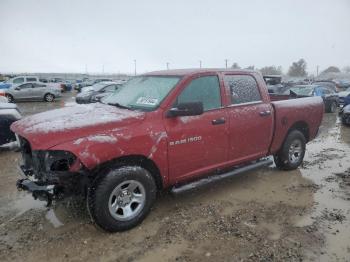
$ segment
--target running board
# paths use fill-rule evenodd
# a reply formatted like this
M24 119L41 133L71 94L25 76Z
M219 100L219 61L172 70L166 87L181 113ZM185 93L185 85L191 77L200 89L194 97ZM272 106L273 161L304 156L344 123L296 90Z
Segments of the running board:
M231 177L235 176L235 175L253 170L262 167L271 165L274 161L271 159L262 159L247 165L236 168L233 170L226 173L221 174L217 175L214 175L204 178L198 180L178 187L174 186L171 190L171 192L175 194L179 194L208 184L217 181Z

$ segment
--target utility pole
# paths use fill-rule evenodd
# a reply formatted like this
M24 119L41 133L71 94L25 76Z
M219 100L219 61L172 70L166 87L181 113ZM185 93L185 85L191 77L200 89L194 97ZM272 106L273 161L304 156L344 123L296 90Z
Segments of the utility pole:
M199 68L202 68L202 62L203 61L199 60Z
M225 59L225 66L227 70L228 67L228 59Z
M85 73L87 76L88 73L87 64L85 64Z
M169 69L169 62L166 62L166 67L168 71Z
M104 74L104 63L102 66L102 74Z
M134 73L135 77L137 73L136 67L137 63L136 65L136 59L134 59Z
M318 77L319 73L319 65L317 65L317 72L316 76Z

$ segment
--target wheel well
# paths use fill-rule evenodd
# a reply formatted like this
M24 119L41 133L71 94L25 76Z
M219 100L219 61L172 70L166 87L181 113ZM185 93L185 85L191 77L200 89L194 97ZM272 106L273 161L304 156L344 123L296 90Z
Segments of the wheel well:
M105 163L98 167L95 171L95 173L99 173L100 170L103 169L110 167L112 165L118 165L122 166L127 165L136 165L146 169L148 171L149 171L155 180L158 191L163 189L163 181L159 170L156 164L151 160L141 155L130 155L132 156L119 157L121 158L114 159Z
M306 140L306 142L308 142L310 137L309 134L309 128L307 124L308 123L306 123L302 121L298 122L297 122L291 126L288 132L289 133L293 130L297 130L301 132L304 136Z

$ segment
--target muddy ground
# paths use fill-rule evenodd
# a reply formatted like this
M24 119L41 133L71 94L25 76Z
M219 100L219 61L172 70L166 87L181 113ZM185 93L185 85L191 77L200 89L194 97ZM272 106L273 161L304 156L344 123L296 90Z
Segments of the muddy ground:
M19 177L16 166L20 160L20 154L2 148L0 154L0 261L193 261L350 261L350 129L341 125L336 114L325 114L319 137L308 144L304 165L297 170L286 172L279 171L273 166L237 176L182 195L163 194L158 199L151 213L140 226L127 232L111 234L97 229L90 221L84 203L74 200L59 204L50 209L46 208L43 202L35 201L28 194L16 191L15 182ZM22 103L18 105L25 115L71 104L73 100L68 94L63 100L52 104L38 103Z

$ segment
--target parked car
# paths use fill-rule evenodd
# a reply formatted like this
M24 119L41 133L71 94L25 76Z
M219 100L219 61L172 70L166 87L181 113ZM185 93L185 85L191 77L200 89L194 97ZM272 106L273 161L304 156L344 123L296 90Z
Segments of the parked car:
M330 80L317 80L319 81L314 81L312 84L320 86L323 86L328 88L334 91L335 92L337 92L341 91L339 87L338 87L336 83Z
M12 85L16 85L33 82L39 82L39 78L35 76L18 76L13 78L12 78L2 83L0 83L0 89L7 89L11 87Z
M271 100L276 101L290 99L306 97L319 96L323 99L325 107L325 112L330 113L334 113L339 105L339 99L338 94L333 91L333 89L324 86L320 86L315 84L311 85L297 85L287 90L281 95L277 94L270 94Z
M119 88L121 87L121 84L119 84L115 82L99 82L99 83L92 85L94 86L85 87L83 88L81 93L77 94L76 98L76 102L80 104L88 103L92 103L100 101L102 98L107 96L113 93Z
M350 104L346 105L345 107L341 108L339 113L341 117L342 123L345 125L350 125Z
M100 227L111 232L129 229L139 224L149 212L156 198L157 192L170 187L173 193L179 193L203 184L235 175L241 172L272 164L272 160L266 156L274 156L276 166L284 170L294 170L302 163L307 143L315 138L323 117L324 105L320 97L303 98L276 102L270 102L266 84L259 72L241 70L185 69L160 71L138 76L127 82L120 90L96 103L65 108L33 115L14 123L11 128L19 136L23 161L21 168L23 174L29 178L17 181L18 188L32 193L35 198L46 199L49 203L53 199L61 199L71 195L82 195L87 197L87 203L91 216Z
M340 107L343 107L350 104L350 87L348 88L344 91L338 93L339 99L339 103Z
M47 84L39 82L34 83L27 83L13 86L10 88L5 90L5 95L10 102L25 100L40 100L48 102L53 102L57 98L61 97L61 92L60 88L53 84Z
M8 103L6 98L2 96L0 96L0 145L3 145L17 140L15 135L10 129L11 124L16 121L20 119L21 119L21 115L16 105Z
M90 80L92 79L87 79L84 81L80 83L79 83L75 86L75 90L79 91L78 92L78 93L81 92L82 88L89 86L91 86L98 83L103 82L112 82L112 80L111 79L103 78L97 78L99 79Z

